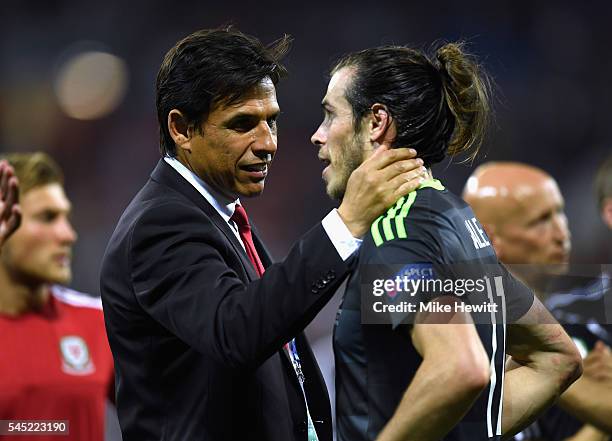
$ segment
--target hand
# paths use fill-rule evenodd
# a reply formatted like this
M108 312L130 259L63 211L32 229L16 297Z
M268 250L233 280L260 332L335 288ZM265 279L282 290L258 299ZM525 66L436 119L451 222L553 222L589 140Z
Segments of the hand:
M415 190L423 181L427 172L421 159L415 159L416 150L405 148L390 149L386 146L381 146L351 174L342 203L338 209L338 213L354 237L361 237L366 234L373 222L401 197Z
M5 241L10 237L19 226L21 219L21 210L18 201L19 196L18 181L14 174L14 169L4 160L0 162L0 248L4 245Z
M610 348L601 341L597 341L593 349L583 361L583 376L590 378L596 381L612 383L612 354Z

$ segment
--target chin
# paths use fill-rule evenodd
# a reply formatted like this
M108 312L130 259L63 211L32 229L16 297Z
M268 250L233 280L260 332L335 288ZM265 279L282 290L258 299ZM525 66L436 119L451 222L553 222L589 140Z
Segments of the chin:
M569 269L569 262L565 261L561 262L556 262L549 265L548 264L549 273L553 275L563 275L568 273Z
M66 285L70 283L72 279L72 274L70 270L67 271L61 270L59 271L53 271L46 275L46 283L55 284Z
M330 182L326 187L326 191L329 197L334 200L340 201L343 199L346 189L346 185L336 185L335 186L333 182Z
M260 196L263 193L264 189L264 185L262 184L261 186L257 187L252 187L241 189L240 188L237 192L240 198L241 197L248 198Z

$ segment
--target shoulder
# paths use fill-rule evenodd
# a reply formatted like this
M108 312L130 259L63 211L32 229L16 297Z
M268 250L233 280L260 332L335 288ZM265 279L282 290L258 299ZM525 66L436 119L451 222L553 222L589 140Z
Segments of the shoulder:
M425 240L430 241L432 237L438 237L441 230L452 230L452 224L446 213L449 205L445 191L425 188L413 192L406 196L399 199L386 213L381 216L372 224L369 235L377 247L385 243L406 240Z
M177 192L170 192L160 196L156 196L152 198L136 197L124 213L117 226L111 242L131 249L143 242L150 245L151 237L155 237L157 241L164 242L168 241L173 242L176 236L197 235L207 234L213 229L211 217L186 197Z
M51 288L51 294L60 303L76 308L80 308L85 310L98 311L102 312L102 304L100 298L96 297L59 285L53 285Z

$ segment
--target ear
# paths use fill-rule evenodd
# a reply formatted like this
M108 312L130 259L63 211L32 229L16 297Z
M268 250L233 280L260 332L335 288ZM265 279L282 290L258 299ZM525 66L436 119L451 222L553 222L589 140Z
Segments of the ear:
M191 152L191 147L190 143L191 139L191 131L184 115L178 109L172 109L169 113L167 122L170 135L178 149L181 149L186 152Z
M604 222L608 227L608 228L612 230L612 197L609 197L604 199L602 206L601 215Z
M371 108L371 118L369 126L369 137L371 142L382 145L386 144L390 148L397 135L396 127L392 117L386 106L377 102Z

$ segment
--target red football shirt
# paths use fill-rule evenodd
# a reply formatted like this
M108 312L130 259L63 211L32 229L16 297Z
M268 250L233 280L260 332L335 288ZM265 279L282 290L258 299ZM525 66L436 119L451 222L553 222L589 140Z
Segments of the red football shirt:
M105 400L115 392L111 391L113 383L113 362L105 331L100 300L59 286L52 286L48 304L40 312L29 312L17 318L0 315L0 420L69 420L69 436L50 436L44 435L18 436L19 440L45 441L73 440L104 441ZM14 439L14 436L0 437L4 439Z

